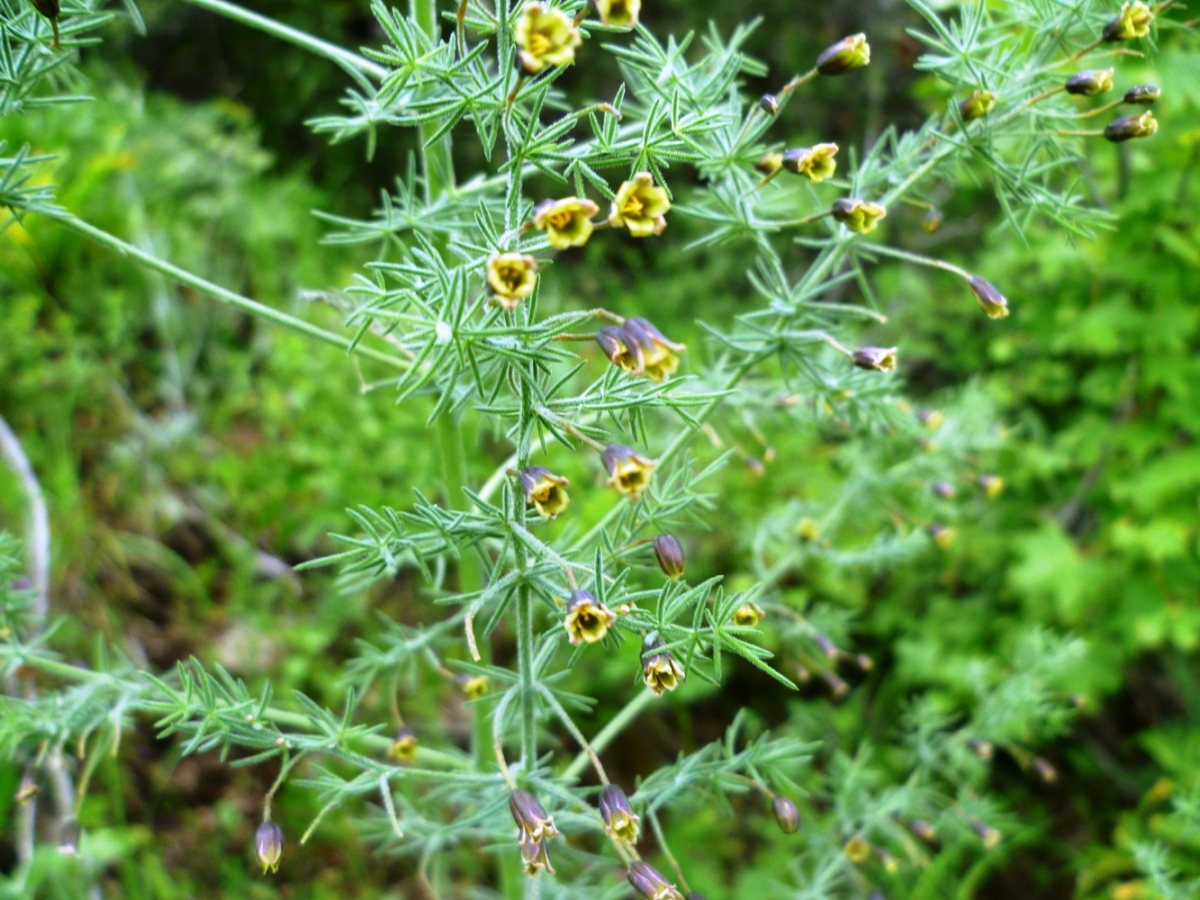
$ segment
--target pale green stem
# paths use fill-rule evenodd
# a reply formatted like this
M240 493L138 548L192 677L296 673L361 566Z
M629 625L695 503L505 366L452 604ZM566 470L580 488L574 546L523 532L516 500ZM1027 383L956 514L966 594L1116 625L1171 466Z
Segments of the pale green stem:
M183 1L219 14L301 47L323 57L378 80L384 79L387 74L387 69L355 53L236 5L222 0L185 0Z
M355 346L349 338L322 328L221 287L142 250L78 218L65 210L39 209L42 214L112 250L164 275L174 281L193 288L218 300L325 343L339 347L360 357L375 360L402 369L409 368L409 361L361 345Z
M953 273L965 279L969 279L971 275L960 267L945 261L923 256L881 244L871 246L871 252L886 256Z
M657 698L650 689L646 689L629 701L623 709L619 711L589 743L593 752L599 754ZM585 751L578 754L562 775L566 781L577 780L590 763L589 754Z
M426 200L431 201L444 192L455 189L455 178L450 137L448 133L433 142L433 135L440 129L440 122L435 119L421 124L419 130L421 142L422 171L425 179ZM410 8L413 19L431 41L435 44L440 40L437 6L437 0L411 0Z

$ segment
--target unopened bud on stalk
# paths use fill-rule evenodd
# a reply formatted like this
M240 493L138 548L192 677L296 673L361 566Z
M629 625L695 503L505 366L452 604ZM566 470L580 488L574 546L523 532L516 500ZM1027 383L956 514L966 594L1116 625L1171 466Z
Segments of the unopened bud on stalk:
M528 466L521 472L519 478L527 503L532 504L542 519L553 519L568 507L570 501L566 488L569 483L568 479L554 474L544 466Z
M1105 42L1117 42L1131 40L1147 36L1154 18L1154 12L1143 2L1127 2L1123 4L1119 16L1108 22L1103 29L1102 37Z
M568 611L564 624L570 643L574 646L602 641L615 621L617 616L607 607L598 601L589 591L573 590L567 607Z
M923 408L919 408L914 413L918 420L930 430L936 430L941 426L944 421L944 416L940 411Z
M1114 68L1099 70L1086 70L1075 74L1069 77L1065 86L1067 92L1074 95L1089 96L1097 95L1113 89Z
M909 830L918 838L931 844L938 842L938 834L936 829L933 825L926 821L921 819L913 819L908 824Z
M1008 302L996 287L986 280L977 276L971 276L967 281L978 302L988 318L996 319L1005 317L1009 315L1009 309Z
M734 625L744 627L756 627L761 620L765 615L764 611L754 602L746 602L739 606L734 612L731 620Z
M685 562L685 555L682 545L676 537L668 533L659 535L653 542L654 550L658 562L662 570L669 578L676 579L684 574Z
M859 368L873 371L890 372L894 371L896 366L897 348L883 348L869 347L854 351L851 357L852 363Z
M632 845L636 843L639 830L639 818L634 812L625 793L620 787L610 784L603 789L599 797L599 808L607 833L616 840Z
M1140 85L1129 88L1122 99L1125 104L1151 106L1157 102L1161 95L1161 89L1153 85Z
M632 863L627 870L627 878L636 891L646 900L683 900L682 896L673 884L667 881L664 876L646 862L638 860Z
M284 837L281 827L273 821L267 819L258 828L255 835L255 850L258 861L262 865L264 874L268 871L273 873L277 871L282 853Z
M876 848L875 852L884 870L890 875L894 875L899 869L899 864L898 860L883 848Z
M418 739L414 731L409 727L405 726L400 731L395 741L388 750L388 756L399 764L410 764L416 761L418 746Z
M58 20L60 13L60 4L59 0L32 0L34 6L38 13L51 22L53 32L52 45L52 49L57 50L60 46L60 41Z
M879 221L887 216L887 209L881 205L856 198L841 198L834 202L831 211L834 218L843 224L850 230L857 233L865 234L873 232L876 228Z
M933 483L932 488L934 494L939 497L945 499L951 499L955 497L956 491L953 485L944 481L938 481Z
M763 112L773 116L778 114L780 107L779 99L774 95L770 93L766 93L759 99L759 107Z
M921 223L922 230L929 234L934 234L940 229L944 221L944 214L938 207L930 207L923 217Z
M783 153L775 152L766 155L753 164L755 169L764 175L769 177L775 175L782 166L783 160Z
M1031 765L1038 776L1044 783L1049 784L1053 783L1057 781L1058 775L1056 768L1047 760L1039 756L1035 756L1031 761Z
M817 647L831 660L835 661L840 658L841 652L834 642L827 636L818 632L813 636L813 640Z
M989 741L978 739L969 739L966 743L967 747L974 753L982 759L989 760L993 757L994 751L994 745Z
M835 702L839 702L845 699L848 695L850 691L850 686L834 672L830 671L821 672L821 677L826 683L830 689L832 698Z
M999 831L976 819L971 821L970 826L980 839L987 850L992 850L998 845L1001 839L1001 835Z
M686 673L670 652L662 649L663 643L656 639L647 639L644 643L641 657L645 684L660 698L665 691L674 691L686 677Z
M1109 142L1118 143L1137 138L1149 137L1155 134L1159 128L1152 111L1148 110L1139 115L1120 117L1112 122L1105 128L1104 136Z
M873 670L875 664L872 658L866 654L859 654L855 656L855 664L864 672L869 672Z
M959 104L959 112L964 120L969 121L984 117L995 106L995 97L992 92L984 90L976 90Z
M771 805L772 813L780 829L786 834L793 834L799 829L799 816L797 807L791 799L783 796L776 796L773 800Z
M531 843L539 843L547 839L555 837L559 834L552 818L532 793L522 789L514 789L510 795L510 810L520 830L520 840L522 844Z
M824 50L817 59L816 71L823 76L841 75L868 65L870 61L870 48L865 33L846 37Z

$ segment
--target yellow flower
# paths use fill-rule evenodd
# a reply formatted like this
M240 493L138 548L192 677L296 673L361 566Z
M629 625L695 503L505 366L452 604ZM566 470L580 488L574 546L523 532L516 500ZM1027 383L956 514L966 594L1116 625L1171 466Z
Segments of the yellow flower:
M526 875L534 877L543 869L551 873L555 871L552 867L549 860L545 841L523 841L519 846L523 866Z
M990 91L982 90L976 90L959 104L959 111L964 120L969 121L984 117L995 106L995 96Z
M775 175L783 164L784 157L782 153L775 152L767 154L759 160L753 164L754 168L764 175L769 176Z
M1110 68L1102 70L1086 70L1075 74L1069 77L1065 86L1067 93L1084 96L1092 96L1112 90L1114 69Z
M627 844L636 844L639 828L639 818L633 810L625 793L620 787L610 784L602 790L599 799L599 808L607 833L615 839Z
M820 528L818 523L814 518L806 517L797 522L796 533L803 541L808 542L816 540L820 534Z
M659 640L646 641L642 657L644 683L659 697L666 691L674 691L681 682L685 680L686 674L683 669L670 653L659 649L663 645Z
M541 466L529 466L520 473L519 479L527 502L532 504L543 519L553 519L569 506L569 496L565 489L569 482L565 477L558 476Z
M490 686L490 679L483 675L473 676L459 675L458 682L464 694L470 699L477 699L487 694Z
M855 836L848 841L844 848L845 855L850 861L856 865L863 865L870 860L872 847L865 839L860 836Z
M833 204L832 211L834 218L843 223L849 230L863 234L871 233L876 229L878 221L886 217L887 213L886 208L878 204L855 198L840 198Z
M625 321L620 328L623 342L636 356L640 363L641 374L658 383L678 370L680 360L677 355L686 351L686 346L670 341L648 320L640 318L632 318Z
M529 75L540 72L547 66L558 66L569 65L574 61L575 49L582 44L582 35L572 19L559 9L547 8L541 3L533 0L525 5L523 14L516 24L514 37L518 48L518 62Z
M1004 479L996 475L985 475L978 476L977 483L989 499L994 499L1002 493L1004 486Z
M641 355L636 347L630 347L626 336L620 327L614 326L605 326L600 329L594 337L612 363L632 375L641 375L643 371Z
M861 33L844 38L821 53L817 62L816 69L823 76L840 75L868 65L870 61L870 48L865 35Z
M550 246L558 250L582 246L588 241L594 229L591 219L600 209L593 201L576 197L569 197L559 200L546 200L536 208L533 221L536 228L546 231Z
M1154 18L1154 12L1143 2L1126 2L1122 6L1119 16L1106 24L1102 33L1103 40L1107 42L1114 42L1130 40L1147 36Z
M947 527L939 524L934 524L929 527L929 534L937 546L943 550L948 550L953 544L956 537L956 531L952 528Z
M641 0L593 0L593 4L601 19L602 24L608 26L633 28L637 25L641 7Z
M635 502L648 486L657 462L642 457L626 446L614 444L609 444L601 454L601 461L609 475L608 485Z
M897 348L883 348L869 347L854 351L851 357L851 361L856 367L872 371L891 372L896 369Z
M835 157L839 149L836 143L822 143L809 148L800 148L787 151L783 156L782 165L792 173L807 176L813 183L819 183L836 172L836 162Z
M763 610L753 602L748 602L741 605L734 613L732 617L732 624L745 627L756 627L765 614Z
M396 740L388 750L388 756L398 763L407 764L415 762L417 756L418 742L416 735L410 728L404 727L400 732Z
M568 613L564 621L570 643L575 646L585 643L596 643L603 639L616 620L614 613L587 591L574 590L568 604Z
M521 301L532 295L537 279L537 262L532 256L516 253L503 253L494 255L490 258L487 265L486 280L495 300L508 311L514 311Z
M633 237L644 237L661 234L667 227L665 215L671 208L671 203L665 189L654 185L653 176L648 172L639 172L632 180L624 182L619 189L611 206L608 221L612 227L626 227Z

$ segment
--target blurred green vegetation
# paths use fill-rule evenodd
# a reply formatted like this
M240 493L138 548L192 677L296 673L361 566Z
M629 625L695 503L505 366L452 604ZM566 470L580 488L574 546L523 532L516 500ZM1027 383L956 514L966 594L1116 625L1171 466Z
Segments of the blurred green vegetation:
M1014 304L1004 328L987 328L956 278L900 265L883 266L877 285L889 318L878 341L898 344L913 401L946 411L947 423L904 454L941 454L962 422L998 418L1007 434L972 470L1002 475L1006 490L991 501L965 482L953 501L923 500L930 519L954 527L958 540L945 552L929 544L882 570L811 568L782 587L809 601L829 632L876 662L841 703L818 678L792 699L750 668L735 668L721 693L698 683L612 748L613 769L627 779L721 734L738 710L852 753L867 739L886 760L898 725L918 696L950 716L968 710L981 681L1020 668L1021 655L1042 632L1080 636L1086 648L1058 685L1083 705L1074 729L1041 749L1058 773L1046 786L1008 755L997 761L993 786L1020 828L958 885L932 870L914 897L1153 898L1133 862L1143 841L1169 847L1161 867L1200 876L1200 668L1200 391L1200 177L1200 62L1193 35L1175 34L1148 61L1143 75L1163 87L1160 134L1147 146L1095 147L1081 164L1081 184L1119 223L1092 243L1075 243L1035 222L1018 237L983 187L966 180L946 200L943 232L924 235L917 210L888 219L901 245L991 274ZM55 608L67 621L55 640L86 659L100 637L158 670L194 654L252 680L270 674L277 690L333 696L338 663L375 634L374 608L408 623L431 617L408 579L366 592L345 591L325 572L295 577L287 566L329 552L352 504L404 506L412 486L436 485L441 473L421 402L396 406L380 371L359 370L341 353L219 307L40 220L0 234L0 412L20 436L52 505ZM149 37L115 31L86 71L95 102L3 119L0 139L60 155L51 172L63 203L89 220L222 285L335 328L339 313L302 292L344 286L361 260L352 247L323 245L313 208L364 216L404 163L412 144L396 138L367 164L358 145L327 148L302 123L338 102L337 70L199 11L148 2ZM379 858L347 819L334 815L273 881L257 878L248 852L259 802L274 773L226 767L210 754L187 758L143 728L97 774L81 819L110 860L106 895L161 900L199 896L402 897L419 891L411 863ZM867 81L793 106L792 137L846 140L885 121L916 121L942 93L913 72L902 4L881 1L806 6L774 0L753 5L767 22L751 47L779 71L866 20L882 52ZM833 431L767 413L722 432L747 458L775 460L736 474L690 554L700 572L747 578L756 567L751 528L780 497L819 509L843 468L861 463ZM735 252L684 253L682 239L654 257L629 244L586 248L590 280L573 283L578 296L629 313L651 308L661 329L692 344L691 367L705 356L697 319L725 321L748 291ZM711 899L762 892L789 860L788 842L750 801L665 824ZM368 9L354 2L270 4L260 10L352 46L373 39ZM679 0L648 4L652 25L691 26L710 13L727 27L747 14L743 3L702 10ZM406 720L467 720L450 686L400 695ZM578 674L602 698L628 685L633 647L628 655L585 659ZM302 790L284 790L275 813L289 834L300 835L320 804ZM48 849L35 896L72 898L73 880ZM21 534L23 509L15 481L0 472L0 527ZM489 434L473 434L479 478L504 457ZM852 543L884 511L868 509L842 536ZM0 767L0 815L20 773ZM12 846L0 835L0 871L12 864ZM602 724L620 703L600 703L593 722ZM387 698L371 696L366 706L385 717ZM601 514L578 498L583 523ZM579 77L572 89L602 94Z

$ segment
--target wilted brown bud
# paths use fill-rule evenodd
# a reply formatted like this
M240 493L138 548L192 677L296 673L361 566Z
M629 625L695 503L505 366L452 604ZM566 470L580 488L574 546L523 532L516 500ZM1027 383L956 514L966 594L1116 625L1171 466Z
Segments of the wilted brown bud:
M968 283L978 302L988 318L996 319L1005 317L1009 315L1009 307L1006 299L995 286L983 278L976 276L968 277Z
M607 833L615 839L630 845L637 843L639 829L639 818L634 812L625 793L620 787L610 784L602 790L599 799L599 808Z
M673 884L667 881L658 871L648 864L642 861L636 861L630 865L627 871L627 878L636 891L646 900L683 900L682 896Z
M864 33L846 37L824 50L818 58L816 68L819 74L827 76L844 74L870 64L870 48Z
M401 729L395 741L388 750L388 756L399 764L410 764L416 761L418 746L418 740L414 731L407 726Z
M649 639L644 642L642 656L644 682L658 697L667 691L674 691L686 677L686 673L670 652L662 649L663 643L656 639Z
M868 370L886 372L893 372L896 366L897 348L884 348L869 347L859 349L853 352L851 360L856 367Z
M1118 143L1137 138L1150 137L1158 131L1158 124L1152 111L1148 110L1139 115L1127 116L1120 117L1105 127L1104 136L1109 142Z
M772 116L777 115L780 109L780 104L778 99L774 94L766 93L759 99L759 108L764 112Z
M601 603L589 592L580 590L573 590L568 605L568 612L564 622L570 643L574 646L601 641L615 622L617 616L607 607Z
M1124 104L1151 106L1157 102L1161 95L1161 91L1159 87L1152 85L1140 85L1129 88L1124 95L1123 100Z
M783 796L776 796L773 800L771 805L772 813L780 829L786 834L793 834L799 829L799 816L797 807L791 799Z
M657 536L653 543L655 555L662 570L669 578L676 579L684 574L685 564L685 556L683 548L678 539L668 533Z
M521 472L519 478L527 503L532 504L543 519L553 519L568 507L570 501L566 488L569 483L568 479L554 474L542 466L529 466Z
M283 831L279 825L273 821L266 820L258 828L255 835L255 851L258 861L262 865L264 874L268 871L273 873L277 871L282 854L284 839Z
M1089 96L1105 93L1113 88L1113 80L1114 68L1099 70L1086 70L1075 74L1069 77L1065 86L1066 92L1074 95Z
M556 837L559 833L555 826L553 819L531 793L522 789L514 789L510 795L510 810L520 829L520 843L539 843L547 839Z

